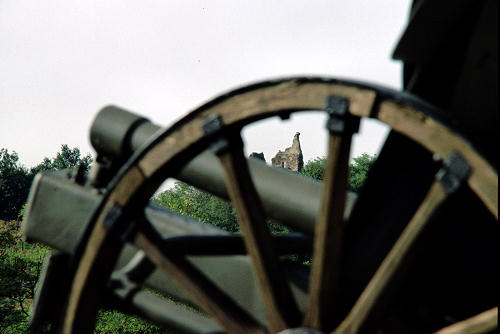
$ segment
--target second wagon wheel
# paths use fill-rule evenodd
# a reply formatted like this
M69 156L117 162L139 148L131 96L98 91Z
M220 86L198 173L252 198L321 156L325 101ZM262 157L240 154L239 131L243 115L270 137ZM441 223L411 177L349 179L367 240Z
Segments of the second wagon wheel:
M498 208L498 179L496 170L431 107L411 96L370 85L324 78L294 78L264 82L238 89L218 97L192 112L159 135L126 163L111 183L97 211L82 247L64 318L63 334L92 331L96 312L102 303L102 289L111 278L113 267L124 244L129 243L142 251L128 267L131 286L123 303L127 304L143 291L138 288L155 267L164 272L187 296L216 322L213 328L194 323L179 326L187 332L215 332L218 325L221 331L231 333L303 333L312 332L357 333L429 332L463 320L484 327L486 332L495 328L496 310L478 318L466 319L494 307L496 302L491 289L498 277L493 269L495 255ZM266 227L266 217L248 170L240 136L242 128L252 122L273 116L287 117L292 113L306 110L323 110L328 113L329 146L320 207L315 224L312 266L297 266L302 276L308 277L309 287L305 302L298 302L297 294L288 283L290 276ZM208 148L215 152L225 175L226 186L232 203L236 210L247 254L251 261L265 311L265 319L259 319L239 301L232 298L217 281L205 275L189 261L190 245L176 252L143 215L148 200L165 179L172 176L191 159ZM390 126L398 140L384 149L371 173L349 220L343 222L351 136L357 131L359 118L373 117ZM161 322L160 312L171 312L163 303L144 303L143 315ZM453 243L463 242L464 229L469 233L471 248ZM474 280L461 264L474 263ZM207 246L205 255L231 256L212 249ZM469 288L477 293L456 290L478 282ZM408 174L406 166L414 166L418 173ZM399 165L389 163L395 154ZM441 296L435 289L449 289ZM466 250L458 254L449 251L457 249ZM464 256L480 256L476 259L464 259ZM458 232L450 234L454 223ZM446 269L439 266L443 257ZM451 327L442 331L454 332Z

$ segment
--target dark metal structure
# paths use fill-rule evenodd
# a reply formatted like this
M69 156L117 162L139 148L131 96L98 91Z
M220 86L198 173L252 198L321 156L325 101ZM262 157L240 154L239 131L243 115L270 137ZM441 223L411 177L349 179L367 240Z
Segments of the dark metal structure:
M488 333L497 328L498 175L493 140L497 135L497 125L488 123L498 118L496 87L497 55L491 35L497 34L497 1L461 1L450 17L442 14L450 9L441 2L415 1L410 22L394 54L405 62L405 93L368 84L330 78L297 77L263 82L240 88L215 98L164 130L142 117L116 107L107 107L100 111L91 127L91 141L99 156L89 178L80 171L43 173L34 180L26 212L25 237L43 242L61 251L47 260L34 305L33 328L48 322L60 333L91 333L98 308L108 307L142 315L158 323L186 333L466 333ZM284 118L305 110L324 110L328 115L329 149L323 184L243 157L241 130L251 122L277 116ZM233 235L150 204L149 200L164 180L171 176L231 201L236 210L242 234ZM393 129L359 196L349 193L346 188L351 137L358 129L360 118L376 118ZM265 224L269 218L292 227L297 232L284 236L270 236ZM312 266L286 260L287 254L312 254ZM474 19L463 28L468 34L453 38L465 15ZM202 312L189 311L181 303L197 306ZM176 301L150 293L146 286ZM445 20L440 23L430 18L441 15ZM477 78L484 87L473 84Z

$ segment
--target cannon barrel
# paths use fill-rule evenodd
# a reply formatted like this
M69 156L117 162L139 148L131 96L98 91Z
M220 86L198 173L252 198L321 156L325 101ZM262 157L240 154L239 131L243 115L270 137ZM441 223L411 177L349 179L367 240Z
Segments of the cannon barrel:
M248 159L249 169L256 189L260 197L267 215L274 220L283 222L300 231L313 234L315 218L319 209L319 203L321 183L291 171L281 168L271 167L257 159ZM91 142L98 153L106 155L113 159L124 160L133 152L139 149L159 131L161 127L152 123L143 117L114 106L109 106L102 109L97 115L92 125L90 135ZM208 149L188 163L175 177L179 180L222 198L228 199L223 173L216 156ZM356 197L354 193L348 192L346 204L345 217L347 218L353 207Z

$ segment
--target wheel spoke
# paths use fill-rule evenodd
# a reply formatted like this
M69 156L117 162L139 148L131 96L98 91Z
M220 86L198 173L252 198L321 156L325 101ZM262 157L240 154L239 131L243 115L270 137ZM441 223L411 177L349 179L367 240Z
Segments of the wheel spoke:
M323 183L321 210L319 218L316 226L314 242L314 249L309 288L309 300L304 322L305 326L321 330L329 328L328 320L332 319L331 315L334 305L334 297L338 282L340 251L342 239L342 230L346 193L346 186L348 171L348 163L350 147L350 138L344 139L338 136L330 135L329 153Z
M479 334L483 333L487 333L491 332L498 327L498 306L482 313L439 330L434 334L454 334L475 333Z
M231 333L267 333L260 324L215 285L205 276L196 269L186 258L176 255L170 255L161 248L161 237L153 232L149 231L147 233L139 232L135 235L133 242L135 246L144 251L152 262L172 279L177 284L203 309L217 320L221 326Z
M339 327L335 330L334 334L349 333L356 333L359 328L369 314L379 296L396 270L415 239L419 234L432 214L440 205L446 197L446 193L441 185L437 181L432 185L431 189L416 213L378 269L357 301L355 305L349 314Z
M400 265L416 239L437 210L450 194L457 190L458 188L468 176L470 171L469 167L458 154L452 154L445 161L445 166L437 174L437 179L432 185L429 191L417 211L385 258L345 319L334 332L334 334L340 334L347 333L352 334L357 332L370 313L377 300Z
M243 233L246 249L252 260L268 316L270 329L273 333L296 325L299 318L299 312L287 281L282 271L267 228L265 215L260 201L250 176L246 160L243 154L241 139L238 135L228 140L225 148L216 152L225 173L226 186L232 202L236 209L240 226Z
M320 212L316 225L314 241L314 249L309 288L309 296L308 305L304 320L304 326L325 331L331 330L333 326L331 315L334 309L335 294L338 286L338 281L340 254L346 197L349 158L352 134L358 130L360 120L348 114L348 100L335 96L330 96L327 102L327 111L331 114L327 126L330 131L327 163L324 174Z

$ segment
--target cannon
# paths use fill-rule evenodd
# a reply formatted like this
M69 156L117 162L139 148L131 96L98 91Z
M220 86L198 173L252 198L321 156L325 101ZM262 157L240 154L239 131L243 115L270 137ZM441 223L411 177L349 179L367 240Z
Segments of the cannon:
M432 6L427 2L413 7L412 19L395 53L405 61L405 92L397 91L371 84L327 77L295 77L260 82L225 93L202 105L169 127L162 128L142 117L113 105L100 110L91 127L90 138L98 157L88 177L81 169L67 172L46 172L35 177L25 214L24 233L28 239L40 241L58 250L46 262L34 302L32 324L35 329L48 322L59 333L91 333L98 308L110 308L139 315L184 333L430 333L493 332L497 325L497 295L498 175L491 140L497 133L466 122L472 118L457 103L477 93L477 88L459 84L436 98L432 87L443 83L441 75L450 75L450 71L435 72L443 57L419 59L407 41L420 32ZM286 119L294 114L320 110L327 114L328 154L323 183L247 158L243 154L242 128L254 122L276 116ZM151 204L149 199L167 178L175 178L230 201L236 210L241 233L231 234ZM363 117L376 119L393 129L359 195L351 194L346 187L351 139ZM269 219L291 227L296 232L286 235L271 235L265 226ZM488 119L497 117L496 101L483 101L479 114ZM311 254L312 265L287 260L289 254ZM478 20L495 12L480 6ZM469 70L448 65L462 75ZM184 307L185 303L200 309L196 313Z

